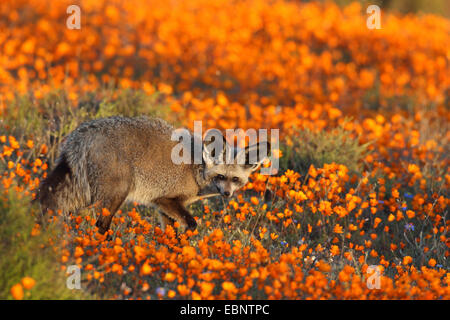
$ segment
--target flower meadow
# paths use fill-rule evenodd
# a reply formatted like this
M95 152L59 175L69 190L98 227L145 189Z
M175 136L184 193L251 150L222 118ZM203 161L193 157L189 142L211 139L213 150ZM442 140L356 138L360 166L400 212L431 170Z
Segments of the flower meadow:
M438 299L450 299L448 192L449 188L450 20L435 15L415 14L403 15L382 11L382 30L367 29L365 8L356 2L343 7L330 2L192 0L188 1L62 0L1 1L0 6L0 257L0 299ZM35 200L40 182L49 172L57 155L57 147L67 133L87 119L118 114L159 116L178 126L193 128L193 121L202 120L204 128L280 129L280 149L273 154L281 164L277 175L252 174L251 181L230 200L211 198L202 200L190 206L199 228L185 233L170 227L162 231L154 208L146 208L137 203L126 205L114 216L111 231L101 236L95 226L97 216L111 214L88 209L64 215L57 212L42 219ZM77 3L81 9L81 30L66 28L67 6ZM81 290L66 288L69 265L80 267ZM379 283L373 288L374 267L380 272Z

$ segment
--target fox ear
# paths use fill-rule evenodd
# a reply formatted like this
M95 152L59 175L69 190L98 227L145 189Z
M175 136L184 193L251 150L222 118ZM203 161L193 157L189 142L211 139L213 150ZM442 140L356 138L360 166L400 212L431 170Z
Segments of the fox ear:
M225 151L227 147L227 142L225 138L219 130L215 129L211 129L206 132L203 144L203 154L202 154L205 164L209 167L215 164L223 163Z
M256 171L265 160L269 158L270 148L270 143L267 141L264 141L248 146L240 152L237 156L238 161L244 159L245 159L243 164L247 169L252 171ZM242 164L240 161L238 164Z

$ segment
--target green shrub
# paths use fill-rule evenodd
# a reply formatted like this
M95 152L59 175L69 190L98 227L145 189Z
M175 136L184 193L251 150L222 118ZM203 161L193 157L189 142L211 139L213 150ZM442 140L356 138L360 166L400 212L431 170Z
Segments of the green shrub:
M345 165L351 173L355 173L359 172L364 158L369 152L368 147L371 143L360 144L357 138L352 137L350 132L344 129L344 124L329 131L322 131L314 132L307 128L302 129L298 129L294 135L290 137L292 144L281 144L281 148L283 155L280 159L280 167L282 172L288 169L293 170L305 175L312 164L317 168L323 167L324 164L336 163Z
M153 117L167 118L167 112L169 109L163 100L161 95L158 92L151 95L148 95L142 91L138 90L127 89L120 91L114 95L110 92L100 101L97 104L93 110L88 109L89 113L96 118L112 116L117 115L121 115L133 117L143 115ZM84 108L93 100L88 99L86 103L81 103Z
M29 290L24 290L24 299L44 300L49 299L88 299L90 296L82 290L71 290L66 287L66 274L60 268L58 249L58 243L53 244L49 243L49 239L58 239L57 228L49 228L45 230L41 230L39 234L32 235L32 231L35 225L35 220L30 211L30 197L23 197L10 188L0 203L0 299L13 299L10 291L12 286L21 282L24 277L32 277L37 283Z

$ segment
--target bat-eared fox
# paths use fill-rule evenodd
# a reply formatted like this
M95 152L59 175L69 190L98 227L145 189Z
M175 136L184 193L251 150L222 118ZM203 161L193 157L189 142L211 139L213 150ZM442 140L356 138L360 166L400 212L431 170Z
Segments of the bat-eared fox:
M223 162L217 163L217 159L224 159L230 148L224 147L222 151L216 153L209 150L207 142L201 142L201 160L196 162L176 164L171 159L173 147L179 143L171 139L174 128L162 119L141 117L131 118L116 116L107 118L98 119L83 123L67 136L61 144L58 158L54 168L40 186L39 199L43 214L50 210L54 212L60 210L64 213L73 212L91 206L108 209L109 215L100 215L96 223L100 233L108 232L114 214L124 202L130 201L146 205L155 204L160 208L161 222L163 227L176 221L183 227L192 230L196 228L196 221L186 208L187 205L201 198L220 194L225 197L231 197L234 191L247 184L249 175L259 167L264 159L260 159L255 163L249 164L248 157L251 150L271 150L267 141L259 142L240 150L236 155L245 155L245 162Z

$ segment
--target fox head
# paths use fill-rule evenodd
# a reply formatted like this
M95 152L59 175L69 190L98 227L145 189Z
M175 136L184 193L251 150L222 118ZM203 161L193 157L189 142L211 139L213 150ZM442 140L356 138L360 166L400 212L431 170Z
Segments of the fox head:
M232 197L234 192L247 184L250 174L257 170L266 158L270 148L270 144L266 141L254 144L242 149L233 149L227 144L225 139L223 139L223 148L210 148L210 144L204 143L203 148L203 158L205 165L204 176L214 186L221 195L228 198ZM258 158L261 149L265 156Z

